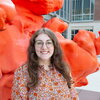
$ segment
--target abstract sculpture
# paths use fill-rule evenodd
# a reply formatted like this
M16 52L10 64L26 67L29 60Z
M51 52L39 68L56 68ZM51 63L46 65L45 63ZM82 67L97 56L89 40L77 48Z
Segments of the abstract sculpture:
M57 18L53 18L46 22L43 17L44 16L41 15L50 13L60 9L61 8L63 4L63 0L11 0L0 0L0 100L10 100L11 98L11 90L14 72L17 68L23 64L27 59L27 49L30 37L34 32L42 27L46 27L52 29L50 30L54 31L61 45L64 54L64 58L66 62L68 62L70 66L72 71L72 75L76 86L83 86L88 84L88 82L86 78L86 76L98 70L99 66L96 55L100 53L100 37L96 38L95 34L84 30L80 30L76 35L73 40L69 40L64 38L61 34L63 32L68 28L68 24Z

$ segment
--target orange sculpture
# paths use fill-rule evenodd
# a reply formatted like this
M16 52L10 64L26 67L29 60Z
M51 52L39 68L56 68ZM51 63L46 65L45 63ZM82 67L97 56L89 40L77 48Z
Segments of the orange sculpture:
M88 82L86 78L86 76L98 70L99 68L99 64L97 59L96 52L97 51L95 47L96 39L96 37L94 33L89 31L82 30L78 30L80 31L74 36L73 42L72 40L65 39L59 32L62 32L66 29L62 28L61 29L61 25L60 23L62 22L62 26L69 27L63 22L61 21L57 18L52 18L54 19L50 19L47 23L44 24L45 27L52 29L55 33L62 47L64 54L64 58L69 64L71 68L72 72L73 79L75 80L75 86L83 86L88 84ZM57 26L54 28L52 28L52 24L53 25ZM98 50L100 50L100 47L98 47ZM100 43L100 41L99 43L98 46ZM58 23L59 21L59 25ZM57 28L59 29L56 29Z
M97 55L100 55L100 31L97 33L99 33L99 37L95 39L95 46Z
M73 79L75 80L75 85L78 86L83 86L88 84L88 82L86 78L86 76L98 70L99 64L96 57L97 54L100 54L100 38L96 38L95 34L94 33L82 30L79 31L76 36L75 36L73 41L71 40L66 39L60 34L68 28L68 24L57 18L53 18L46 22L45 21L42 15L45 14L55 11L61 8L63 4L63 0L11 0L0 0L0 100L10 100L11 98L11 90L13 78L14 71L20 66L27 61L27 49L31 35L35 33L34 32L42 27L46 27L52 29L57 37L61 45L64 54L64 58L66 62L68 62L71 68L72 72Z

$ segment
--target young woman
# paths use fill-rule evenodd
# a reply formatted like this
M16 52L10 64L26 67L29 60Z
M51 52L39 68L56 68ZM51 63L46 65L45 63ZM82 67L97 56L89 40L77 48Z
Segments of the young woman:
M72 80L70 74L70 70L68 66L63 60L62 56L62 52L59 44L56 37L52 31L46 28L42 28L36 32L35 33L32 37L30 41L30 44L28 50L28 59L27 64L24 65L18 68L15 73L14 78L12 92L12 100L78 100L78 96L76 91L72 84Z

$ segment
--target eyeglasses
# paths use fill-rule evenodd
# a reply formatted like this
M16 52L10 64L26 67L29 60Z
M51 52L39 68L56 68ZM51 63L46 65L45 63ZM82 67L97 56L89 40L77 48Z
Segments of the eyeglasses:
M40 48L44 46L44 43L48 49L49 48L53 46L53 42L51 40L47 40L45 44L43 41L39 40L38 39L35 43L36 46Z

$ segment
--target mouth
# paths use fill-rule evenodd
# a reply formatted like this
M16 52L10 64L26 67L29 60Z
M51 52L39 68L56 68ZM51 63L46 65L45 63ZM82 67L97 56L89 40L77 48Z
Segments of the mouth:
M50 52L48 51L40 51L41 54L48 54Z

